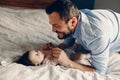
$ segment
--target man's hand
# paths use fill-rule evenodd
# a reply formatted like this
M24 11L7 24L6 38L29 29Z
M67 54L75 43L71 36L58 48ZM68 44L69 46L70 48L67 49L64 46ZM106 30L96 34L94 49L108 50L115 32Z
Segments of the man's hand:
M54 47L55 47L52 43L48 43L44 45L43 45L42 49L45 50L50 50Z
M53 58L52 58L54 62L59 63L61 65L72 68L77 69L79 69L83 71L95 71L95 69L93 67L81 64L75 62L69 59L65 52L61 49L59 48L53 48L52 50L52 54Z
M70 61L71 63L71 61L63 50L59 48L53 48L52 51L53 61L60 64L60 65L67 66L68 68Z

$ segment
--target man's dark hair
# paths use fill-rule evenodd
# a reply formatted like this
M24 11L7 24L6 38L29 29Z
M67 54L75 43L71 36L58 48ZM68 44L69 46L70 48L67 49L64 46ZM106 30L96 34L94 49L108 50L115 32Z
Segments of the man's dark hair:
M29 59L29 51L25 52L16 62L16 63L21 64L28 66L34 66Z
M78 9L77 6L76 6L69 0L56 0L56 1L51 4L51 5L46 8L46 12L48 15L52 13L53 12L57 12L60 16L60 18L66 21L66 24L72 17L76 17L78 20L79 14L80 14Z

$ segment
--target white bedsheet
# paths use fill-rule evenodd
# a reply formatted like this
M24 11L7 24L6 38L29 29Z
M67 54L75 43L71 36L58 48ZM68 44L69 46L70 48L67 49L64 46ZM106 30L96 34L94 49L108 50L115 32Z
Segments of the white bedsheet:
M4 8L0 7L0 62L2 62L2 65L0 65L0 80L120 80L120 55L116 53L111 54L110 56L110 60L108 68L108 74L106 75L101 75L95 72L83 72L79 70L65 67L57 65L58 66L50 65L45 65L33 67L32 66L28 67L20 64L13 63L13 62L16 58L16 56L18 56L22 55L25 51L33 49L40 49L41 45L47 42L52 42L55 44L57 44L61 42L61 41L57 39L56 34L53 33L52 34L50 25L48 24L48 20L47 15L46 15L44 10L37 9L35 10L27 9L17 10L8 8Z
M49 65L45 65L33 67L29 67L14 63L6 65L7 66L1 66L0 71L0 80L120 80L120 66L119 68L120 62L120 55L115 53L116 54L112 54L109 65L109 74L105 75L101 75L97 73L93 72L83 72L79 70L70 68L68 68L61 66L57 65L59 66Z

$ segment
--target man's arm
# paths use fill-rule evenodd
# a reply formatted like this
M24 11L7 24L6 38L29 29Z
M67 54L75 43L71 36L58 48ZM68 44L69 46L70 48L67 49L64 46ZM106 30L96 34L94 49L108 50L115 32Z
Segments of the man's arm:
M73 61L69 61L67 67L74 68L75 69L79 69L83 71L95 71L94 67L88 66L89 65L85 65L78 63L77 63Z
M70 55L70 59L74 61L79 60L85 59L89 59L90 58L90 54L77 53L72 54Z
M61 65L72 68L77 69L79 69L83 71L94 71L96 70L92 67L86 65L80 64L77 63L69 59L65 52L61 49L59 48L53 48L52 51L53 61L55 61L55 62L60 64Z

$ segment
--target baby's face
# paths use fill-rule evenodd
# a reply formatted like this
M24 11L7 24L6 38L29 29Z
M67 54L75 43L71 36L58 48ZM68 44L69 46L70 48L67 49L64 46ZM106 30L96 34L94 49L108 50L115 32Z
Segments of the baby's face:
M40 65L44 59L44 55L45 56L42 52L38 50L39 51L31 50L29 53L29 59L32 63L33 64L36 66Z

